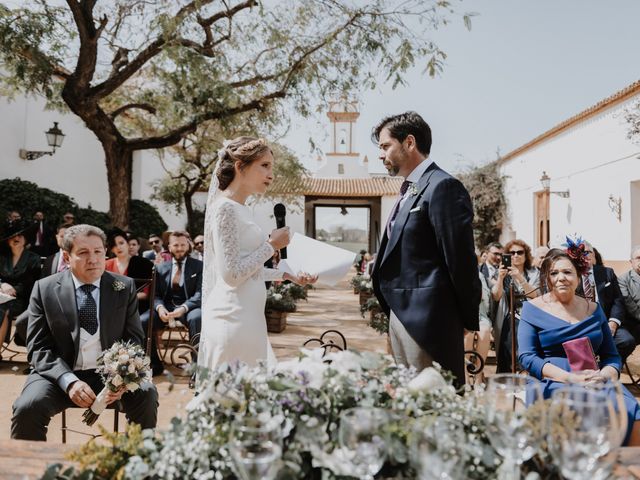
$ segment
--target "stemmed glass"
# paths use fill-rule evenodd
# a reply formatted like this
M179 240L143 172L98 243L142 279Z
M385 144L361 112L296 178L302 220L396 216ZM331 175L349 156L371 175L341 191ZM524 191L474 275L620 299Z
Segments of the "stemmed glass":
M520 465L525 461L533 457L543 440L544 432L541 426L545 425L544 418L545 413L540 402L542 401L542 390L539 381L532 377L519 374L497 374L489 378L485 395L485 408L489 438L493 446L504 459L499 474L502 479L516 480L520 478Z
M412 433L412 445L413 461L419 480L456 480L463 477L463 451L465 444L465 435L461 424L445 417L426 417L416 421Z
M280 423L273 418L262 419L258 416L254 417L238 418L232 423L230 439L228 446L232 459L235 473L242 480L270 480L275 478L280 467L280 460L282 453L282 436Z
M388 419L387 413L380 408L357 407L343 411L340 417L340 424L338 433L340 446L348 452L353 475L363 480L372 480L374 476L382 467L386 459L385 427Z
M549 448L555 463L559 467L562 474L568 478L597 480L609 477L612 460L607 457L615 443L619 440L619 431L614 427L619 420L612 399L605 392L573 385L557 389L552 396L552 401L549 411Z

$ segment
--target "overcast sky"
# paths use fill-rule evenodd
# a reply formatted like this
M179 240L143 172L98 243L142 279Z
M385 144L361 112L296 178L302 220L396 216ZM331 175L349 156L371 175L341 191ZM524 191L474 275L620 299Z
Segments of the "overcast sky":
M434 80L417 68L407 75L408 86L393 90L389 87L362 93L357 145L359 152L369 155L370 171L383 171L376 158L377 152L369 140L370 128L383 116L411 109L418 111L431 126L433 133L432 157L445 169L454 172L468 165L483 163L495 159L497 150L505 154L569 117L588 107L640 78L640 32L637 27L640 16L640 0L466 0L455 4L460 11L477 12L471 31L467 31L459 20L432 35L448 56L444 72ZM310 134L325 147L329 142L319 130L328 130L328 120L323 116L321 126L310 120L293 129L285 141L308 164L315 155L309 155L308 140Z

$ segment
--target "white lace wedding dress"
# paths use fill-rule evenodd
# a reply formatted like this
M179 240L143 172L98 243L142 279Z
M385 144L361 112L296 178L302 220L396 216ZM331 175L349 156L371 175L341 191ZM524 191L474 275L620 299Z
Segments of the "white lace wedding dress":
M268 338L264 310L266 298L265 281L282 279L282 272L264 267L264 263L273 255L274 250L267 241L268 237L253 220L250 208L220 195L207 208L207 220L205 226L205 266L203 284L202 325L198 361L199 366L213 369L224 362L241 361L254 366L260 359L275 364L275 357Z

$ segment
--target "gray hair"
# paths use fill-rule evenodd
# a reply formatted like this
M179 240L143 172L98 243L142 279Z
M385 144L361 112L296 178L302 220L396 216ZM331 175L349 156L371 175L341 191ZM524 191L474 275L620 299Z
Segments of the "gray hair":
M76 238L83 236L98 236L101 240L106 249L106 236L102 229L88 224L81 224L77 225L73 225L66 229L63 239L62 249L70 254Z
M640 243L639 245L635 245L631 250L630 254L630 258L633 259L634 257L634 253L640 250Z

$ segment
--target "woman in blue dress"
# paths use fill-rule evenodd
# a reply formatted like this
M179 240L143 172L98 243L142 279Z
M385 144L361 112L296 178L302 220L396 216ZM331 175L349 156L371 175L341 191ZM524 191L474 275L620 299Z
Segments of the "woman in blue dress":
M575 292L581 278L580 274L588 268L581 248L569 248L568 251L556 249L549 252L541 267L541 282L546 288L547 293L528 302L523 305L518 333L519 362L528 373L543 382L544 397L549 398L554 390L568 383L576 383L612 379L618 380L621 367L621 358L617 351L605 316L600 306L579 296ZM588 337L595 353L599 358L599 370L575 372L571 371L562 343L579 337ZM624 394L629 422L624 445L640 445L640 407L631 393L624 387Z

